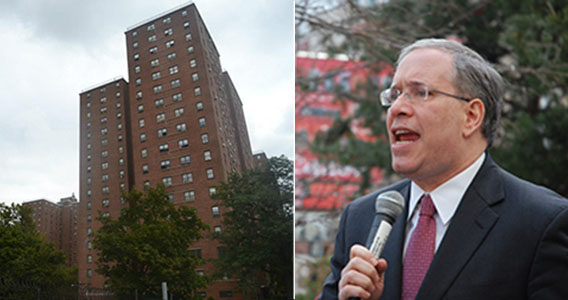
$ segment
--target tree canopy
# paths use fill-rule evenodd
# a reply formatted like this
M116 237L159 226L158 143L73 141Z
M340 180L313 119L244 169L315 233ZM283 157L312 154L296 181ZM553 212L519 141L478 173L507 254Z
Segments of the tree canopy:
M10 207L0 202L0 299L37 299L38 295L45 299L71 299L76 296L77 287L73 285L77 280L77 269L67 267L64 253L56 249L53 244L45 241L44 237L37 232L35 224L32 218L32 211L29 207L13 204Z
M223 215L223 230L216 236L226 248L216 263L219 275L229 275L239 279L238 288L250 299L292 299L293 253L293 163L284 156L270 158L266 168L245 171L242 175L235 173L231 175L227 182L222 182L218 188L216 199L222 200L222 205L228 208Z
M108 288L120 297L127 297L132 298L137 295L154 296L161 295L161 282L167 282L169 291L176 297L190 298L196 290L206 286L207 278L196 273L196 267L203 264L202 260L194 255L190 250L191 245L201 238L202 232L209 227L199 219L194 208L183 206L176 207L171 203L163 185L153 188L148 188L143 194L135 189L124 195L127 206L121 210L120 216L116 219L100 214L97 219L101 222L102 226L95 234L94 241L94 248L100 251L97 263L97 272L107 277Z

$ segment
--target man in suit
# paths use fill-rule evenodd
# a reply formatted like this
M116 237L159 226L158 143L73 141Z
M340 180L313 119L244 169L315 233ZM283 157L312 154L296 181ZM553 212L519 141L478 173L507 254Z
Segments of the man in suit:
M487 152L493 141L498 123L503 91L503 81L500 75L476 52L456 42L436 39L424 39L416 42L401 51L391 87L380 94L382 104L388 106L387 123L393 169L407 179L356 200L347 206L342 216L331 263L332 272L326 280L320 299L348 299L352 297L367 299L568 299L568 200L551 191L522 180L508 173L495 164ZM377 259L364 247L374 216L374 203L377 195L389 190L399 191L405 199L404 210L395 222L381 258Z

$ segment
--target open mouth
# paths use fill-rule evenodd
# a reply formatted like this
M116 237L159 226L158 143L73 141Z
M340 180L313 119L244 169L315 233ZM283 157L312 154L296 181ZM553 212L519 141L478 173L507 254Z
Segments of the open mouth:
M399 145L408 144L414 142L420 138L420 136L418 133L405 129L395 129L397 130L393 130L393 135L395 139L394 144Z

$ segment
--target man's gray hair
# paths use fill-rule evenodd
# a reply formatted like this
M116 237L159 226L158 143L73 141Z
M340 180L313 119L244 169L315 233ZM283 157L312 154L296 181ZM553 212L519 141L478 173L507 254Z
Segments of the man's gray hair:
M438 49L447 53L453 56L453 84L457 92L461 93L461 96L468 98L477 98L481 99L485 107L485 115L482 126L482 133L487 139L489 148L492 144L496 136L502 107L504 88L504 81L498 72L485 60L476 52L469 48L455 41L442 39L421 39L402 49L396 63L396 67L411 51L422 48L429 48Z

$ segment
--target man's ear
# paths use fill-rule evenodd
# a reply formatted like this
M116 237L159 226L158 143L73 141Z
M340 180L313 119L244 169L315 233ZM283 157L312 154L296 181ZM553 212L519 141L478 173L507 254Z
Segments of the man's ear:
M466 105L465 112L465 122L463 130L463 135L467 138L472 136L478 129L480 130L482 125L485 114L485 107L483 102L478 98L470 100Z

